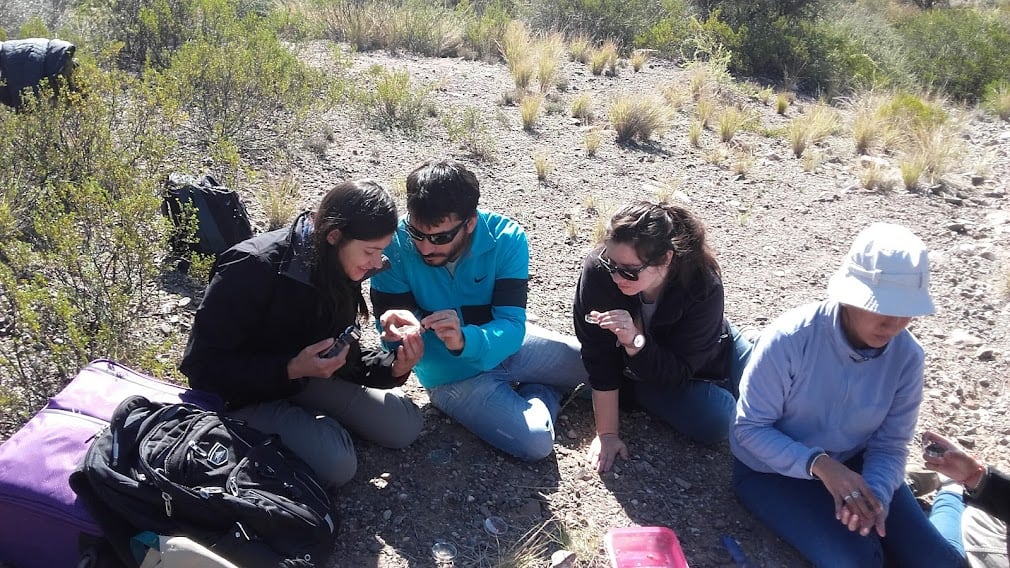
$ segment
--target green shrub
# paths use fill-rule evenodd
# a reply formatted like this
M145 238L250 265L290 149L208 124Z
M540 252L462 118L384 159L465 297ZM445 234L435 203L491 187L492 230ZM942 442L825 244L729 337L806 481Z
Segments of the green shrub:
M888 102L881 105L879 112L880 116L893 128L900 130L931 130L946 123L949 117L948 113L943 109L942 105L924 100L920 97L909 93L900 92L893 95Z
M30 239L9 239L0 244L0 298L4 299L0 309L14 325L9 340L0 344L0 368L5 378L3 391L18 393L12 410L26 417L61 387L88 361L103 356L128 364L148 364L150 342L139 330L155 299L153 282L159 273L167 236L166 223L159 213L160 200L151 180L140 180L130 193L115 195L91 179L79 185L59 185L50 195L50 199L37 205L29 219L33 234ZM10 211L2 211L0 216L10 215Z
M473 59L492 59L498 55L497 46L502 40L506 29L513 16L507 3L498 0L488 3L481 11L469 0L462 0L456 7L456 11L460 14L463 24L463 43L466 49L470 50Z
M941 91L957 99L974 101L982 97L986 85L1005 78L1010 64L1010 20L994 12L971 8L954 8L920 12L897 24L896 28L904 40L911 70L921 83Z
M162 90L187 109L203 140L210 142L225 138L233 140L240 145L252 139L263 137L259 127L277 135L297 126L321 99L325 83L322 73L305 65L279 41L275 33L258 17L251 16L220 31L223 37L215 41L204 38L187 43L175 53L161 78Z
M990 84L986 89L984 97L984 106L1003 120L1010 120L1010 81L1002 80Z
M464 28L463 19L466 10L456 11L449 7L421 0L382 0L367 2L356 0L314 0L315 8L324 34L332 39L351 43L359 50L385 49L409 51L432 56L454 55L463 41Z
M19 227L29 227L28 216L40 203L49 201L54 187L94 181L116 196L131 193L138 176L156 175L162 159L169 149L166 132L173 127L175 116L169 105L156 106L156 90L150 77L138 78L123 72L101 70L94 59L79 51L80 64L74 74L74 80L81 90L75 93L65 93L60 104L50 104L51 90L43 89L38 98L27 97L25 112L14 113L5 107L0 107L0 200L15 218ZM103 54L106 65L116 53ZM0 232L0 239L18 236Z
M666 4L674 5L679 3L670 0L533 0L530 7L530 22L535 29L548 31L565 30L576 32L586 32L596 40L611 39L623 46L632 45L636 35L655 26L666 16L665 9Z
M669 58L681 57L686 55L684 48L693 34L689 4L683 0L664 0L664 13L660 19L650 25L643 31L637 32L633 39L634 46L638 48L655 49L663 56Z
M413 90L410 84L410 73L406 69L389 71L380 66L373 66L364 77L364 84L357 89L352 97L365 118L372 126L381 130L392 130L398 128L407 132L417 132L423 125L429 104L429 96L434 86L426 83Z
M475 107L469 107L457 116L450 114L444 118L444 124L447 131L448 139L476 158L488 161L494 160L496 152L495 140L487 123L480 111Z

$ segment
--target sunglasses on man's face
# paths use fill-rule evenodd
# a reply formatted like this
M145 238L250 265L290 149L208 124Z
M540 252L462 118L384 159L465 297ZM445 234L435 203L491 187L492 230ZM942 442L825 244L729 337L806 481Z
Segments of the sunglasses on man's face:
M637 281L641 272L645 270L649 265L645 264L635 267L622 266L615 263L605 255L606 248L598 255L598 260L601 266L611 274L617 274L624 279L630 281Z
M448 231L428 234L420 231L410 224L409 218L405 225L406 230L410 237L416 241L428 240L432 244L437 246L447 244L453 241L456 236L465 225L469 218L463 220L453 228Z

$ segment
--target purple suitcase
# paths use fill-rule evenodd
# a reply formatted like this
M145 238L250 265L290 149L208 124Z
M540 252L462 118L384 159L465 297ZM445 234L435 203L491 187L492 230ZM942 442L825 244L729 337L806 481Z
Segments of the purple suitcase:
M104 427L118 403L129 395L138 394L155 401L178 402L180 398L206 406L214 406L206 394L196 393L159 381L107 360L97 360L88 365L29 422L0 446L0 561L10 562L21 568L73 567L78 560L78 540L81 534L100 535L100 530L68 484L68 476L78 465L95 435Z

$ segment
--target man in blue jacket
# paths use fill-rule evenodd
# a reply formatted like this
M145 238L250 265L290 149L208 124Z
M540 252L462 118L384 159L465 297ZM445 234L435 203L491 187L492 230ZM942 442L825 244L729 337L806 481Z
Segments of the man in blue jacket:
M410 333L423 333L424 355L414 370L434 405L490 444L527 462L542 459L553 451L554 426L562 394L587 380L577 340L527 323L526 317L529 253L525 232L516 222L502 215L478 209L479 184L474 174L457 161L431 159L410 173L407 179L407 216L402 218L387 252L393 268L371 278L371 298L375 313L383 313L380 324L385 342L394 343Z

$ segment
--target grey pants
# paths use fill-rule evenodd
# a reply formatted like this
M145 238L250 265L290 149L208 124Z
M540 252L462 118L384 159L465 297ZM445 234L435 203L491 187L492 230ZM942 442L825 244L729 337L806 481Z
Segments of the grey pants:
M371 442L390 448L402 448L413 442L419 434L422 426L422 417L418 408L399 389L383 390L369 388L339 379L310 379L307 388L286 400L272 401L243 407L230 413L233 417L243 420L260 431L279 435L283 443L311 466L323 483L335 487L348 482L356 473L357 459L349 431Z
M1008 553L1007 530L1006 524L978 508L969 506L965 508L962 518L962 539L966 555L972 568L1007 568L1008 564Z

